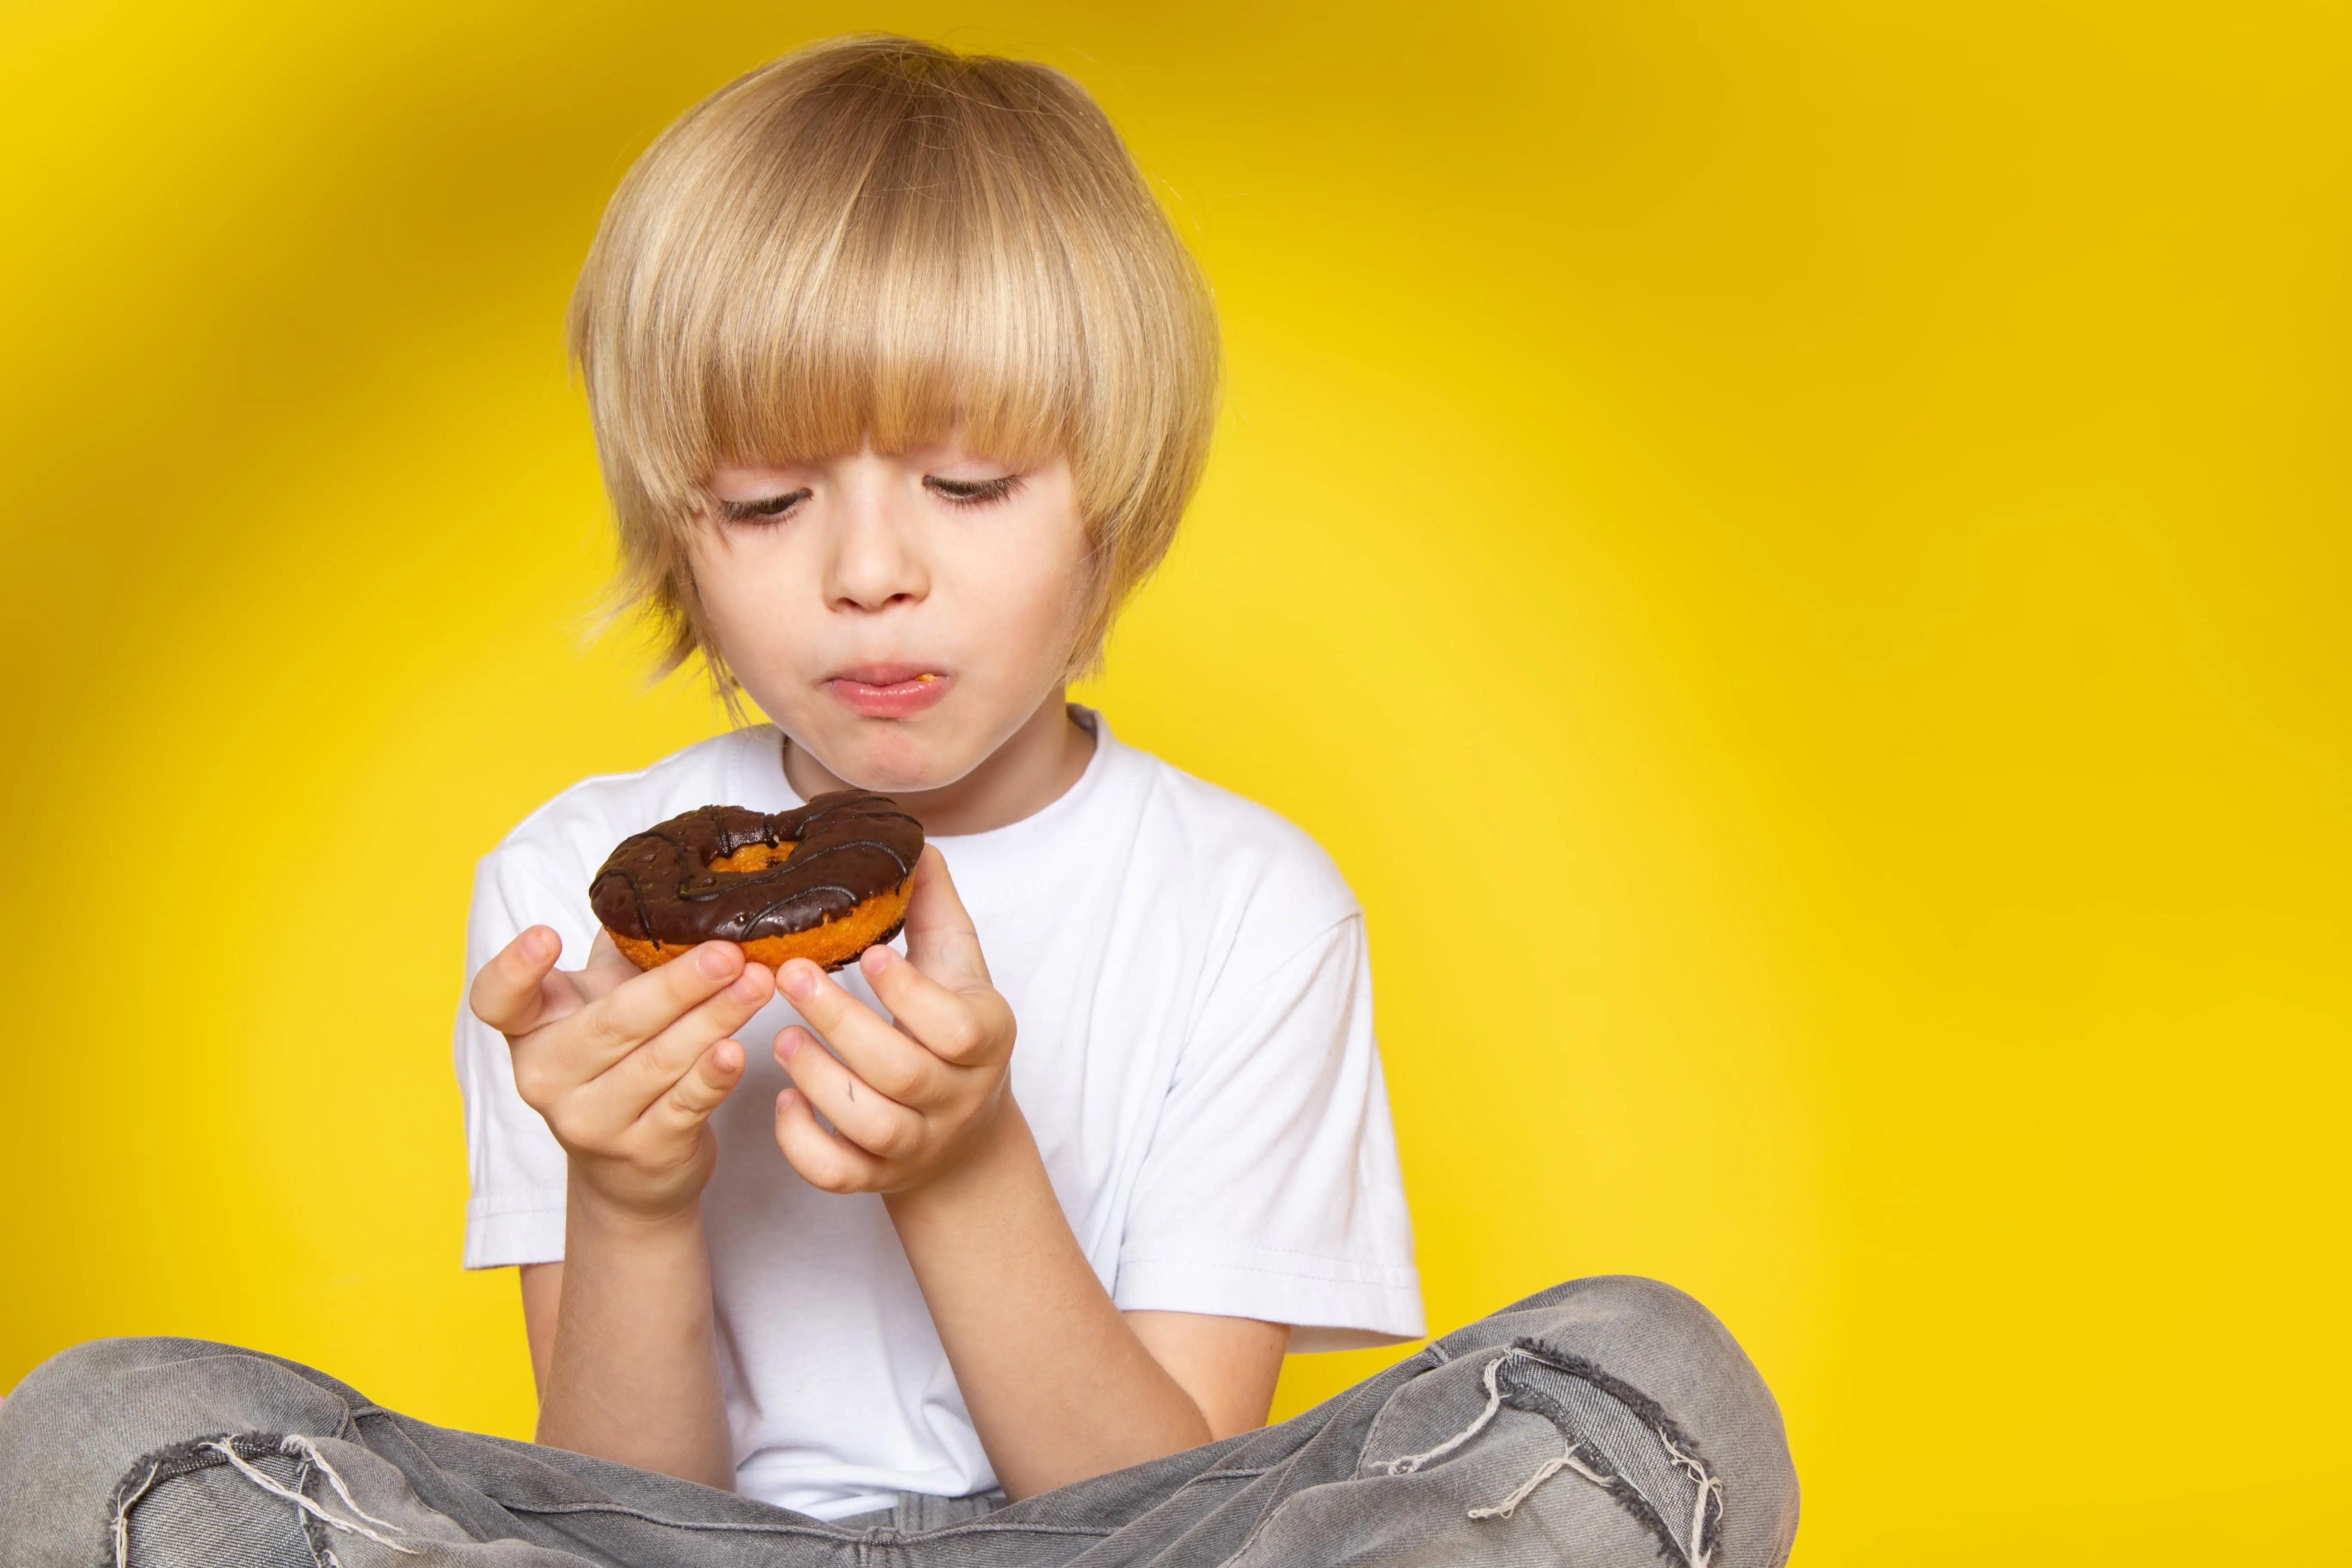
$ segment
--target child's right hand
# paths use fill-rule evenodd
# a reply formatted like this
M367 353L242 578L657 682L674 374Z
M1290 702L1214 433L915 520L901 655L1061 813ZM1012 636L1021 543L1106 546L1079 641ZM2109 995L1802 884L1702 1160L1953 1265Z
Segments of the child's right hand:
M482 967L470 991L475 1015L509 1038L518 1092L546 1121L569 1157L576 1188L628 1216L656 1220L679 1214L695 1204L716 1162L716 1138L707 1121L741 1077L746 1056L733 1035L774 994L774 973L747 961L736 944L714 941L655 969L641 973L600 932L583 972L556 971L562 941L548 926L526 930Z

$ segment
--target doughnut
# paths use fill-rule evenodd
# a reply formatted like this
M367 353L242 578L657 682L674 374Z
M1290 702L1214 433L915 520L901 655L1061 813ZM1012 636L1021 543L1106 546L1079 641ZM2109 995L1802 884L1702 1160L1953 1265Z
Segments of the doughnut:
M652 969L711 939L738 942L750 961L773 967L800 956L835 970L901 930L923 828L888 796L853 790L818 795L795 810L772 815L736 806L709 805L623 839L590 883L591 908L618 949L641 969Z

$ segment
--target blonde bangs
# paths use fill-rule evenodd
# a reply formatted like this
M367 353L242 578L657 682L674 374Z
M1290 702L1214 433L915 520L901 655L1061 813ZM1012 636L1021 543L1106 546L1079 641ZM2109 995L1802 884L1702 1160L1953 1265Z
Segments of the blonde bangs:
M669 664L701 651L724 689L729 680L698 621L682 542L707 508L707 477L720 465L821 458L859 449L903 450L950 437L1015 466L1066 454L1095 546L1098 591L1072 670L1092 662L1118 605L1161 558L1203 463L1213 411L1217 348L1213 317L1198 272L1098 108L1069 79L1034 63L955 55L908 39L861 38L818 45L730 84L674 124L631 170L608 208L574 295L570 329L624 545L623 596L652 605L670 631Z

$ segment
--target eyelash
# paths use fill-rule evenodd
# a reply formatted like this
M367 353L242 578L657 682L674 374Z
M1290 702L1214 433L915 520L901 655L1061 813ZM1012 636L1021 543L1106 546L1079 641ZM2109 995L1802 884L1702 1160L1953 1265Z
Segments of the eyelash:
M940 479L927 475L923 481L925 487L951 505L961 507L976 507L988 505L1005 500L1020 487L1021 479L1019 475L1007 474L992 479L978 481Z
M779 495L751 501L719 501L719 506L722 516L731 522L756 524L778 521L798 508L814 492L804 488Z
M950 505L961 508L984 506L1002 501L1020 488L1021 476L1010 474L982 481L951 480L925 476L923 486ZM811 497L812 491L805 488L752 501L719 501L720 515L732 523L761 524L782 521Z

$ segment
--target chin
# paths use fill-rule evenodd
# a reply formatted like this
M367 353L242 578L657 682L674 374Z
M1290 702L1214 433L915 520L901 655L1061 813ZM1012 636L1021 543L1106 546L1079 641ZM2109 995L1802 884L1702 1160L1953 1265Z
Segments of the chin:
M950 785L967 774L978 760L950 754L935 744L927 744L901 729L893 732L852 737L846 744L810 751L829 772L857 788L887 795L918 794Z
M912 768L837 766L827 763L827 769L856 788L875 793L898 796L919 794L952 784L959 774Z

